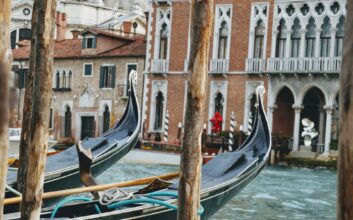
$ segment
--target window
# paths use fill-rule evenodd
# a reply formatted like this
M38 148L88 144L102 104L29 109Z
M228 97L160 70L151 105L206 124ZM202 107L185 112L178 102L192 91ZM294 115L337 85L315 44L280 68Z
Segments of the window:
M11 49L15 49L16 47L16 40L17 30L15 30L11 32Z
M11 48L14 49L16 48L16 43L21 41L24 40L31 40L31 29L25 28L22 28L15 30L11 32Z
M342 15L337 26L336 40L335 51L335 56L342 56L343 45L344 31L345 33L344 27L345 19Z
M56 87L55 85L56 89L58 89L60 88L60 73L61 72L57 71L56 76Z
M115 83L116 67L112 65L110 66L101 66L100 71L100 88L115 88Z
M91 49L96 48L96 37L92 36L84 36L82 42L82 48L85 49Z
M110 126L110 114L109 107L107 106L105 106L105 109L103 115L103 133L109 130Z
M255 36L253 57L256 58L261 58L263 57L264 47L264 34L265 28L264 24L262 20L259 20L255 29Z
M92 76L93 75L92 71L93 73L93 64L84 64L84 69L83 73L84 71L84 76Z
M58 70L54 76L53 90L56 91L71 91L72 75L72 71L70 70L66 70L60 71Z
M315 20L311 17L309 20L307 27L307 31L305 37L305 48L306 46L305 53L305 57L314 57L315 55L315 41L316 35L315 28L316 30Z
M219 37L218 55L218 59L226 59L227 46L229 30L225 21L223 21L220 28Z
M299 19L297 17L294 22L292 30L293 30L292 34L291 35L291 57L299 57L300 47L301 34L300 31L301 28Z
M128 64L127 67L127 73L126 88L126 93L125 91L126 96L129 94L130 86L129 80L131 71L133 70L137 71L137 64Z
M321 42L321 57L328 57L330 56L330 52L331 36L331 31L330 33L331 28L330 19L327 17L325 17L324 22L322 26L322 31L320 36Z
M28 69L20 69L18 73L18 88L20 89L24 89L26 86L26 82L28 73Z
M66 108L64 120L64 137L71 137L71 110L69 106L66 106Z
M168 38L169 34L168 32L167 25L165 22L162 26L160 33L160 40L159 55L159 59L167 59L168 49Z
M219 92L218 92L215 97L215 113L217 112L221 114L222 116L223 112L223 106L224 100L223 95Z
M49 125L49 129L52 129L50 130L54 129L54 113L53 108L50 108L50 112Z
M283 19L281 19L280 24L278 28L278 32L276 44L276 57L283 57L285 56L286 42L286 36L285 32L286 28L285 20Z
M162 92L160 91L159 91L156 97L156 100L155 105L156 103L155 110L155 118L154 129L157 131L162 129L163 118L164 104L164 97Z

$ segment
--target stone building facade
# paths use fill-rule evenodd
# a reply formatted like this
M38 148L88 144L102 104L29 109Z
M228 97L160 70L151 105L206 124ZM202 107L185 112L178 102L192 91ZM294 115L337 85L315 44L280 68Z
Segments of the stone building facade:
M301 121L305 117L314 122L315 128L319 133L316 143L323 155L328 155L331 148L335 148L337 138L339 73L340 71L344 32L344 24L346 13L346 0L305 1L301 0L270 0L266 1L250 0L215 0L215 22L210 46L209 73L207 107L204 121L209 133L211 128L210 120L216 111L220 112L223 118L222 130L229 130L230 115L234 112L237 123L236 129L247 130L249 118L253 117L254 89L259 85L263 85L267 92L265 103L271 128L273 134L287 137L294 152L299 150L303 140L301 133L303 129ZM170 0L153 0L149 15L147 39L146 70L148 77L144 86L143 108L145 139L151 133L163 132L165 113L169 112L169 142L178 142L178 127L183 124L183 117L185 109L187 84L187 68L190 49L190 1Z
M142 71L144 70L145 60L146 41L144 37L138 36L133 38L121 36L108 32L97 29L89 29L80 33L81 37L75 31L73 38L59 41L55 41L54 52L53 91L50 113L51 117L50 124L50 130L52 135L58 140L64 142L73 142L86 137L98 136L108 129L119 120L125 109L127 102L128 88L127 86L129 74L133 70L137 71L137 95L140 100L142 97ZM26 74L28 70L28 59L30 47L28 44L13 50L14 68L17 74L16 82L20 90L19 96L18 117L18 122L22 119L23 99L25 91L24 89Z

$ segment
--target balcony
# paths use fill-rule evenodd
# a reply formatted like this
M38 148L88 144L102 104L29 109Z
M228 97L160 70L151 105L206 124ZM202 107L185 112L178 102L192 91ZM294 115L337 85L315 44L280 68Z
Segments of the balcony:
M294 73L338 73L341 71L342 57L321 57L315 58L309 57L311 58L272 58L268 59L267 70L268 72L275 73L293 72Z
M169 60L165 59L154 59L153 61L152 59L151 65L152 63L151 67L151 71L152 73L161 74L166 74L168 71L169 64Z
M266 59L256 58L248 58L246 61L246 72L255 73L261 73L266 70L265 69Z
M229 59L211 59L210 65L210 69L209 73L214 74L224 74L229 72Z

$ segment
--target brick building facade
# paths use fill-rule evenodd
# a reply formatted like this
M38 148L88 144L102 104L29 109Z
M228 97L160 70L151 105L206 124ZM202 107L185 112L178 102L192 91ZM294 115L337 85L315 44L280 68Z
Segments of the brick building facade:
M317 140L317 145L322 147L320 153L328 154L337 138L338 102L338 74L340 70L345 16L345 0L304 1L284 0L259 1L255 0L215 0L215 18L210 50L207 107L204 120L209 133L211 128L210 120L218 110L223 118L222 130L228 130L230 117L233 111L237 122L236 130L248 130L248 118L252 117L253 94L257 85L263 85L267 92L265 103L272 132L292 139L293 150L297 151L302 143L301 132L303 128L300 120L307 118L314 122L315 128L320 134ZM186 100L187 78L187 68L190 49L190 1L174 0L153 0L149 15L147 39L146 68L146 78L144 86L143 108L144 130L144 138L148 139L151 134L159 133L163 131L165 113L169 111L169 142L174 143L178 142L178 127L183 124L183 118Z

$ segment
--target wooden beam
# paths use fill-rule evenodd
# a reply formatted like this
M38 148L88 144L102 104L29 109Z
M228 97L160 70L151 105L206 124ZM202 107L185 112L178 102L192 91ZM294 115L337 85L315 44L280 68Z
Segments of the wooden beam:
M339 146L338 169L338 186L337 193L338 197L337 202L337 220L349 220L353 219L353 74L353 1L347 1L347 17L345 27L345 33L344 42L342 70L340 78L339 111L340 118L339 133Z
M36 9L33 13L33 17L36 17L36 25L31 28L36 31L34 36L35 44L30 45L36 49L35 57L29 57L34 60L34 74L32 98L32 103L30 126L30 131L28 132L29 138L27 157L27 167L26 167L23 193L21 209L21 219L39 219L41 210L44 178L48 145L49 133L49 117L52 88L53 58L55 15L56 13L56 0L35 0L34 3Z
M208 77L209 48L214 16L214 0L191 0L191 13L190 18L191 44L190 59L188 69L188 81L187 100L185 116L185 129L182 146L181 161L180 168L181 176L179 184L178 211L178 220L191 219L199 219L197 212L200 206L200 186L202 161L201 148L201 139L203 127L203 123L206 101L206 89Z
M5 191L6 178L7 172L8 142L8 133L9 111L9 77L11 69L11 58L10 35L10 24L11 0L4 0L0 2L0 107L1 111L0 118L0 219L2 219L3 211L3 206Z
M172 173L156 176L138 179L136 180L127 181L119 183L105 184L80 188L71 189L63 190L59 191L47 192L43 194L42 199L48 199L58 197L62 197L77 194L89 192L96 192L119 187L121 188L126 187L136 186L149 184L151 182L156 179L169 180L177 178L179 176L179 172L175 172L177 173ZM12 198L6 199L5 198L4 205L16 204L20 203L22 198L20 197L16 197Z

